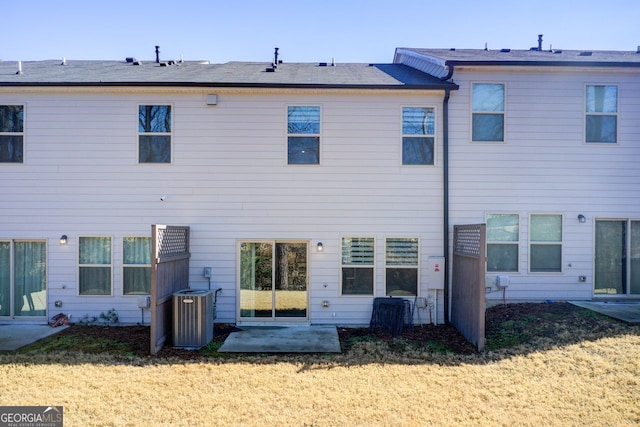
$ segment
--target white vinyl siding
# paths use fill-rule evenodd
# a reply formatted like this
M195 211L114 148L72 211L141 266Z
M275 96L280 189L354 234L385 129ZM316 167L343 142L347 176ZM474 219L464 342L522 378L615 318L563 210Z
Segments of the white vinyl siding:
M406 91L364 94L323 91L312 93L242 93L218 91L218 106L206 106L204 92L153 89L148 93L112 91L84 93L23 94L20 101L28 106L28 163L18 168L25 173L16 179L16 168L0 168L0 228L6 231L2 238L40 238L47 236L51 258L48 295L50 312L56 299L64 302L63 310L77 318L117 309L121 323L139 323L142 315L134 297L123 294L123 238L149 235L151 224L191 225L190 287L207 290L210 282L201 275L204 267L212 267L211 286L224 288L217 305L217 322L236 322L236 241L256 239L324 242L324 251L309 250L309 315L312 322L322 324L366 325L371 317L371 295L341 296L341 237L374 237L377 243L389 236L419 236L423 254L442 254L442 170L437 167L400 167L401 106L442 104L442 94ZM173 149L170 175L165 167L138 166L136 114L140 105L171 105ZM321 106L322 167L291 167L286 161L287 106ZM78 236L113 236L112 289L108 298L78 296ZM376 245L373 296L385 295L384 244ZM436 158L442 155L442 129L436 125ZM0 95L0 104L17 105L16 95ZM444 322L442 300L439 296L438 322ZM57 242L63 233L70 237L67 246ZM150 310L144 310L144 322L149 322ZM321 307L324 300L331 302L329 310Z
M24 105L0 105L0 163L24 163Z
M483 71L456 66L455 79L461 90L452 93L449 104L450 202L450 224L476 224L486 221L485 212L503 212L520 214L521 241L518 272L500 273L487 273L487 283L491 284L498 274L508 274L511 284L505 293L509 301L584 300L593 298L594 222L600 218L637 218L640 211L640 177L637 166L640 161L640 152L633 141L640 141L640 122L633 119L640 116L640 80L636 71L574 69L568 70L540 67L514 72L508 67ZM471 83L490 79L505 82L508 96L507 144L469 144L471 127L470 118ZM561 273L529 274L529 215L542 212L563 214L563 269ZM585 87L595 83L606 86L618 86L618 144L585 144ZM502 293L487 293L488 300L501 300ZM585 224L578 221L579 213L586 217Z
M550 214L531 214L529 221L529 271L533 273L550 272L562 272L562 242L563 238L562 215Z
M618 85L587 85L585 95L585 139L586 143L617 143L618 103Z

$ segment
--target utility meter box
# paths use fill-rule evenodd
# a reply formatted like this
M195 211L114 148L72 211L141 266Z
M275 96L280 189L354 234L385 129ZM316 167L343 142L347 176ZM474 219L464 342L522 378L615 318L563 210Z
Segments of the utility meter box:
M429 256L427 260L427 269L426 273L427 287L429 289L444 289L445 283L444 266L445 268L445 258L442 256Z

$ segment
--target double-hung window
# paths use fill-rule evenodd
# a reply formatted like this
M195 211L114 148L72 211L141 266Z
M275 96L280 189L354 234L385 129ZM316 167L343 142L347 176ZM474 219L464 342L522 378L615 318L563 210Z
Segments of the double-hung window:
M492 83L472 83L472 141L476 142L504 142L505 124L505 85Z
M614 85L587 85L585 98L586 102L585 111L585 135L586 143L617 143L617 137L618 92L618 87Z
M320 106L289 106L287 111L288 153L288 164L319 164L320 148Z
M151 237L125 237L123 240L123 295L145 295L150 293L151 277Z
M111 237L79 237L79 295L111 295L112 263L112 241Z
M386 296L417 296L418 288L419 243L418 238L386 238L386 258L385 262L386 270Z
M374 295L374 238L366 237L344 237L342 240L342 295Z
M20 105L0 105L0 163L23 163L23 158L24 119L24 106Z
M172 128L171 105L139 105L138 133L139 151L139 163L171 163L171 134Z
M402 165L434 165L434 160L435 120L435 112L433 108L410 107L404 107L402 111Z
M486 222L487 233L486 237L487 243L487 272L517 272L519 263L519 218L518 214L488 214Z
M554 214L532 214L530 217L530 229L529 264L530 272L562 272L562 215Z

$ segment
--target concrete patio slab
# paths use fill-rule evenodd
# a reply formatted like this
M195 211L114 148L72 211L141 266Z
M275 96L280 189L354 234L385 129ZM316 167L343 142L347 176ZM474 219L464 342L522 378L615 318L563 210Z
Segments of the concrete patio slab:
M218 352L259 353L340 353L341 349L336 326L241 326L239 331L231 333L220 348Z
M640 324L640 301L627 302L619 301L568 301L573 305L588 309L596 312L625 322L631 325L636 325Z
M15 351L22 347L59 332L68 326L61 326L53 328L48 325L20 324L0 324L0 351Z

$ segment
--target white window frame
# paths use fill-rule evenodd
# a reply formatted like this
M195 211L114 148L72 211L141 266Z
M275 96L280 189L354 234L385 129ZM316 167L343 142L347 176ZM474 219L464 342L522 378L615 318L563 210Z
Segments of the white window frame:
M563 273L564 269L563 263L564 259L564 216L559 213L529 213L528 226L529 231L528 236L528 273L533 274L543 274L547 275L552 274L559 274ZM532 271L532 264L531 259L532 253L531 246L560 246L560 271L547 271L543 272L539 271ZM533 216L559 216L561 229L560 232L560 242L554 241L533 241L532 220Z
M340 297L366 297L375 296L376 292L376 239L371 236L365 236L348 235L340 237ZM342 255L344 239L371 239L373 242L373 260L371 264L344 264ZM372 271L371 293L363 294L345 294L343 291L344 287L343 278L343 268L367 269L371 269Z
M620 122L619 118L620 96L620 88L619 84L613 83L588 83L584 85L583 96L583 111L584 115L583 134L583 144L590 145L619 145L620 128L619 126ZM616 113L606 112L587 112L587 89L590 87L600 87L598 86L605 87L609 86L616 87ZM587 116L614 116L616 121L616 138L615 142L595 141L591 142L587 141Z
M437 116L438 112L437 107L428 105L404 105L401 107L400 126L401 137L400 144L400 162L403 167L432 167L436 166L437 150L437 142L436 138L437 130ZM404 138L433 138L433 163L417 164L405 164L403 159L404 145ZM425 109L432 110L434 118L433 134L406 134L403 132L404 114L406 108L419 109Z
M151 237L147 236L123 236L122 241L122 296L131 296L150 295L150 288L148 293L144 294L134 293L125 293L125 268L151 268L151 263L147 264L125 264L125 240L129 238L133 238L135 239L139 238L143 238L151 240Z
M136 161L138 165L171 165L174 161L174 121L175 109L173 104L169 102L161 102L151 101L146 103L138 103L136 111L136 129L137 133L136 148ZM170 124L171 127L170 132L141 132L139 128L140 112L140 107L144 107L146 106L169 106L171 117ZM169 162L140 162L140 136L167 136L170 138L169 147L170 152L169 153L170 158Z
M78 286L77 289L77 295L85 297L112 297L114 290L114 240L113 236L107 235L80 235L78 238L78 252L76 257L77 265L76 271L78 276L77 281ZM81 292L80 273L80 267L106 267L108 266L110 270L109 281L110 279L110 292L107 294L87 294ZM81 238L110 238L110 264L80 264L80 242Z
M483 144L505 144L507 141L507 118L506 114L507 108L507 86L506 82L475 81L470 83L469 103L470 115L469 130L470 132L469 139L472 143ZM501 114L503 117L503 140L490 141L478 140L473 140L473 120L474 114L495 115ZM481 110L475 111L473 108L473 89L475 84L490 85L501 85L503 88L503 111L493 111Z
M11 165L21 165L25 164L26 153L25 146L26 145L25 130L27 119L27 111L26 104L19 102L13 103L8 101L0 104L0 106L17 106L22 107L22 113L23 117L22 130L21 132L4 132L0 131L0 136L22 136L22 160L19 162L1 162L0 160L0 165L4 166Z
M487 212L485 215L485 224L488 223L488 217L491 215L515 215L518 219L518 231L517 233L518 241L489 241L489 236L487 235L486 243L487 261L485 264L486 273L491 274L516 274L520 273L521 253L520 254L521 248L521 231L522 223L520 214L516 212ZM488 249L489 245L512 245L517 247L517 267L515 271L505 270L489 270Z
M322 136L323 130L323 110L322 105L313 103L301 103L299 104L287 104L285 110L285 127L286 131L285 148L285 163L287 166L298 167L319 167L322 163L323 140ZM319 129L319 133L316 134L308 133L301 134L297 133L289 133L289 107L311 107L319 109L319 121L318 125ZM289 146L289 137L309 137L318 138L318 163L289 163L289 158L288 154Z
M419 237L415 236L391 236L385 238L384 245L384 295L387 296L412 297L416 297L420 296L421 271L420 266L421 257L420 256L421 241ZM416 295L389 295L387 287L387 269L412 269L416 270ZM416 261L415 265L411 264L389 264L387 253L387 245L389 240L412 240L415 239L417 247L416 257Z

